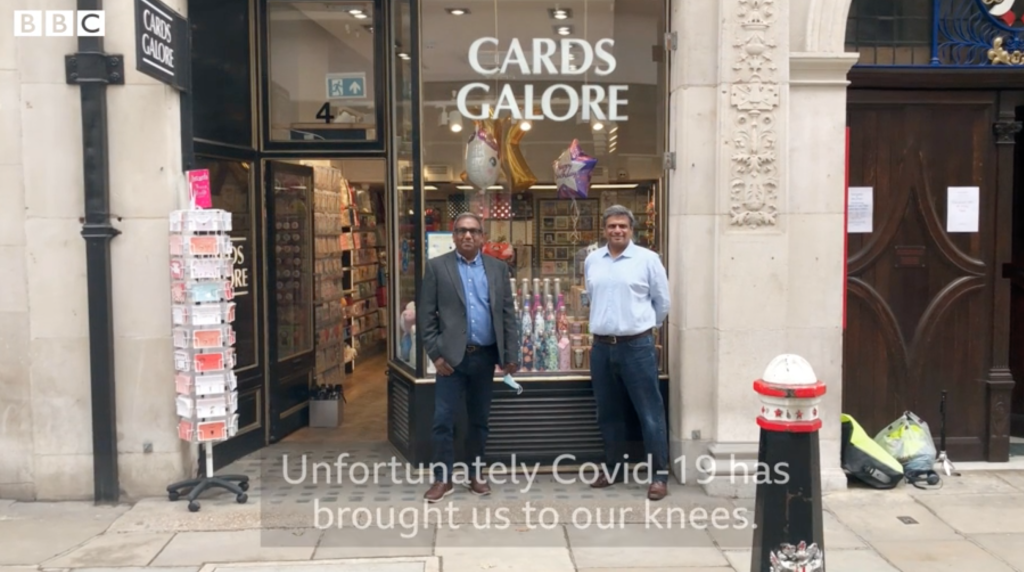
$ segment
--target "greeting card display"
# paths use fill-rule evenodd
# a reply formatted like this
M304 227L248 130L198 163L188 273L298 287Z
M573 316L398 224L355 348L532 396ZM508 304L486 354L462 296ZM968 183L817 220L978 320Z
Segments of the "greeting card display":
M230 232L232 228L231 213L223 210L203 208L193 200L191 209L171 212L169 241L172 312L172 332L175 398L173 406L179 419L177 430L180 439L204 447L206 474L168 485L167 492L170 500L175 501L187 494L189 512L201 509L197 497L209 488L221 488L235 494L237 502L246 503L249 478L244 475L214 475L213 444L236 436L238 429L238 402L234 327L235 309L233 284L234 260Z
M234 318L232 278L233 269L232 244L228 233L231 229L231 215L227 211L208 209L176 211L170 215L170 268L174 354L176 399L175 408L179 418L179 438L194 443L226 440L237 432L237 402L236 383L233 371L236 363L234 346L236 334L231 324Z

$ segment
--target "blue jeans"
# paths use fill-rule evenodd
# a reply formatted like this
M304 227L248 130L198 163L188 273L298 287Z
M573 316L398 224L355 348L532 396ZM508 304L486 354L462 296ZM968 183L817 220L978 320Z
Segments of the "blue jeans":
M658 371L653 335L647 335L629 341L610 344L595 341L591 349L590 365L593 387L597 404L598 422L605 446L609 474L618 480L623 478L623 463L627 445L626 409L631 401L639 419L651 472L650 479L657 482L668 482L668 441L664 402L659 390Z
M498 359L496 345L468 354L450 376L437 375L435 383L435 401L433 427L433 457L435 482L450 482L454 463L454 427L456 410L465 401L469 426L466 441L467 463L482 460L489 432L489 414L493 392L495 369ZM475 470L471 464L470 471Z

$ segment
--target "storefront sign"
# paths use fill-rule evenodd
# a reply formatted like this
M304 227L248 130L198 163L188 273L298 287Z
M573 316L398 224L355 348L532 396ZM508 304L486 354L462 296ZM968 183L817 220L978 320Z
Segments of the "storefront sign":
M135 21L136 69L167 84L184 91L188 89L188 61L190 56L187 47L187 21L179 14L158 0L135 0Z
M513 38L508 45L503 61L486 66L481 62L480 51L490 44L488 49L499 50L499 39L492 37L484 37L472 42L468 54L469 62L473 70L484 77L511 72L525 76L545 74L568 76L583 76L589 74L599 77L609 76L618 64L610 50L614 47L614 40L607 38L598 40L592 45L587 41L576 39L563 39L558 42L548 38L533 38L531 44L532 57L527 57L521 40ZM620 108L628 103L624 96L629 86L588 84L577 87L562 83L551 85L539 94L532 83L521 85L522 93L517 95L511 84L501 85L493 112L497 115L506 110L515 119L566 121L573 119L581 111L584 122L593 118L620 122L629 120ZM468 100L485 96L491 92L491 85L481 82L473 82L462 87L457 94L458 109L465 118L483 119L488 116L489 106L469 108ZM582 61L576 61L576 55L582 55ZM518 102L519 98L524 101L521 109ZM540 114L535 113L539 103Z

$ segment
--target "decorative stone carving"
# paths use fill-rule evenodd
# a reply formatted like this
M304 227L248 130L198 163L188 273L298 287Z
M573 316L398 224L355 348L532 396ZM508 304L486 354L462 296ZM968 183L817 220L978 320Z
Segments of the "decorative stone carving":
M780 179L778 162L777 133L775 129L775 113L780 104L779 65L775 62L776 36L775 0L733 0L739 3L739 28L733 46L737 51L733 70L739 73L730 89L730 103L735 122L732 134L733 148L730 172L730 212L732 225L753 228L776 225L777 219L777 208Z

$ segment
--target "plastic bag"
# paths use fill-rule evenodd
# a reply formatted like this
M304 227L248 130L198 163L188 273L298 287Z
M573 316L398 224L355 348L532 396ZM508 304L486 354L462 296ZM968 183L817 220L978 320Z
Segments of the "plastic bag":
M902 464L907 474L931 472L936 462L937 450L928 424L911 412L907 411L898 419L891 423L875 436L875 441Z

